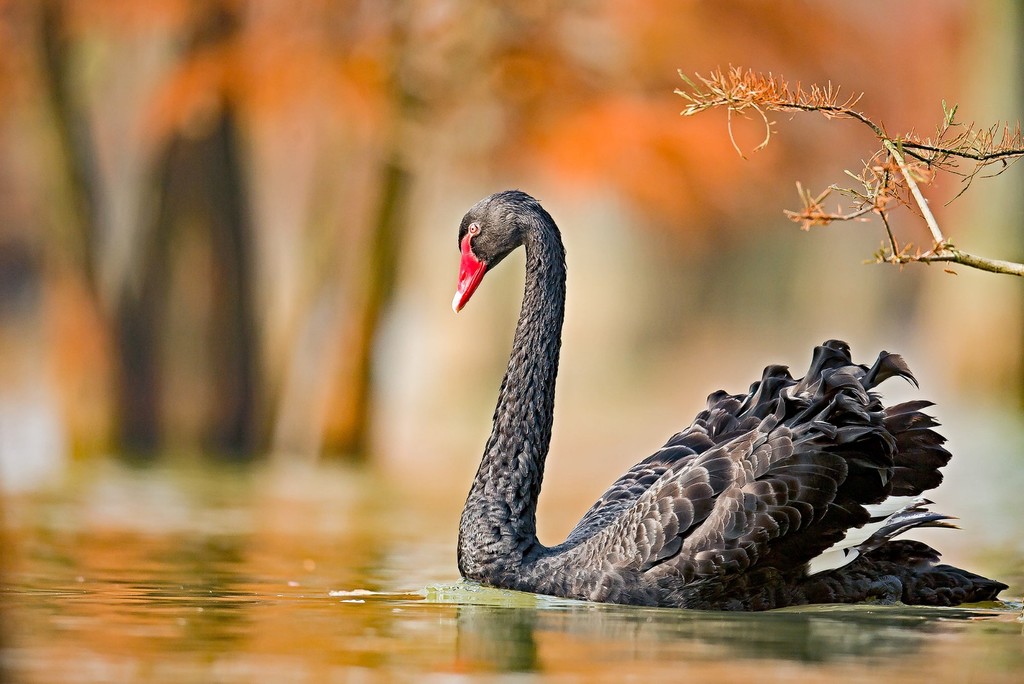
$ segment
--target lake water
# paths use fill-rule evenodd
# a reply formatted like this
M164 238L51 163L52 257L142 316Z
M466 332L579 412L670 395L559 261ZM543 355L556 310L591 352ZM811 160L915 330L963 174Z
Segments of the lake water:
M893 606L815 607L756 614L730 614L594 605L482 588L458 581L453 557L458 502L438 507L408 501L373 474L331 469L132 470L107 464L83 468L58 488L4 498L2 666L4 682L455 682L485 680L525 682L774 681L1024 682L1024 629L1019 602L954 609L928 609Z

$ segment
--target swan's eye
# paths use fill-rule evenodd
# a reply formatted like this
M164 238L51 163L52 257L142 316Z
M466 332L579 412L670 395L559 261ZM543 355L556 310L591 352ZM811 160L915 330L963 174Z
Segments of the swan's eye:
M472 223L468 228L468 233L472 236L478 235L480 232L480 227L477 223Z

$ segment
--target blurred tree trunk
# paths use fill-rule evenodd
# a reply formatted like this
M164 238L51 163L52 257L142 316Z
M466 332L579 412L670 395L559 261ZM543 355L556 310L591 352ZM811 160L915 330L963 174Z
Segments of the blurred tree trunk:
M160 308L157 301L161 289L159 285L160 249L151 249L148 240L144 256L145 264L140 270L142 280L138 288L122 287L114 302L104 302L99 283L98 242L102 230L97 212L100 184L96 167L96 152L87 117L76 97L70 54L74 48L66 32L65 3L61 0L49 0L41 6L41 38L48 89L54 114L55 126L67 176L66 190L70 223L80 268L108 322L114 346L116 446L127 456L148 458L154 454L159 444L159 376L155 354L155 318Z
M323 442L323 454L362 462L369 457L375 382L374 374L378 337L381 324L394 297L402 240L409 218L408 210L414 178L407 166L406 151L409 142L405 134L408 124L422 103L409 87L408 60L407 51L415 47L410 44L408 26L413 9L394 1L386 14L391 18L391 94L394 104L391 113L390 132L380 174L380 193L373 221L361 286L363 297L355 314L346 354L349 360L343 392L344 399L336 404L342 414L333 418L326 427Z
M204 334L209 376L199 380L208 388L203 445L212 455L234 459L250 459L265 441L259 398L260 389L259 340L255 319L251 245L252 231L241 164L235 111L224 93L220 93L220 105L210 116L183 132L176 132L157 161L155 195L160 198L160 210L149 233L152 258L147 266L145 280L155 286L143 289L141 317L134 342L143 344L150 359L159 353L160 302L146 297L152 289L154 298L167 289L169 254L188 226L198 227L209 244L212 263L208 274L212 279L209 320L193 322ZM216 3L201 14L188 47L193 52L227 41L238 30L236 18ZM128 353L134 339L127 336L122 353ZM157 387L157 377L145 378L150 387ZM190 401L196 398L176 396L171 401Z
M256 450L265 447L268 437L262 417L261 389L265 386L261 376L259 327L256 322L253 256L250 251L253 233L240 160L236 122L230 110L223 113L210 144L211 164L204 167L211 178L207 186L210 190L215 288L215 296L210 339L215 392L206 445L222 455L253 458Z
M213 278L209 320L193 322L202 331L209 361L209 376L201 380L208 388L207 416L202 445L214 455L235 459L252 457L264 440L260 410L259 341L255 322L253 280L250 249L251 231L240 164L235 119L232 110L225 106L199 136L174 135L158 163L158 194L162 198L152 231L155 258L148 265L146 283L160 284L160 288L144 288L139 314L150 319L142 320L133 340L146 346L148 357L159 352L159 339L154 333L162 327L156 313L162 305L149 291L167 287L167 255L173 251L172 244L191 226L198 228L209 243L212 262L209 276ZM130 353L133 337L125 337L123 353ZM190 397L170 397L176 401L189 401ZM149 378L155 387L157 378Z
M118 445L123 455L130 458L151 459L156 457L162 442L161 425L161 378L159 352L159 332L164 311L167 274L166 252L155 244L147 244L144 265L138 290L127 292L120 297L112 316L116 398ZM152 242L164 242L165 234L153 234Z
M87 120L81 115L75 99L67 55L69 47L65 29L63 0L45 0L39 7L40 37L44 83L54 114L54 127L66 174L67 191L65 200L70 206L69 217L71 225L66 228L75 234L69 236L80 267L91 287L96 283L96 270L94 244L96 239L97 221L96 209L98 190L98 178L93 146Z
M65 252L72 255L73 264L113 339L118 341L138 336L133 332L135 316L114 316L110 302L105 301L99 284L98 243L101 230L98 207L101 190L96 151L88 118L77 95L72 66L74 45L68 33L66 0L44 0L38 7L38 29L42 82L51 109L59 154L57 169L62 172L60 204L64 205L55 233ZM112 360L114 369L113 387L117 393L113 408L114 438L120 446L130 444L132 449L153 445L157 431L155 389L146 378L152 375L144 353L135 354L132 348L127 356L116 354Z
M210 321L196 321L197 332L205 332L212 377L200 379L209 389L204 445L214 453L235 457L250 457L265 437L260 416L258 349L249 236L251 232L240 165L234 113L221 93L221 106L204 125L173 134L154 163L143 188L158 208L138 219L142 237L135 258L139 265L131 282L119 283L113 296L104 301L98 279L98 239L103 230L95 211L100 190L96 169L96 152L85 113L76 98L62 0L48 0L41 8L41 42L58 137L68 175L67 189L81 268L106 316L114 347L117 445L125 455L147 459L154 457L165 442L166 414L164 407L161 358L170 269L170 254L186 223L203 228L212 256L213 297ZM198 15L187 50L196 51L227 39L237 30L235 19L217 3ZM169 397L174 401L188 401L189 397Z
M324 441L324 453L361 461L368 458L373 403L375 352L378 334L383 317L394 296L395 284L399 258L399 246L404 225L408 219L408 207L412 178L395 151L383 166L381 182L381 193L372 231L371 242L366 261L365 292L361 309L355 313L356 321L347 354L351 360L352 376L346 389L348 396L345 405L349 414L333 424L341 428L335 432L327 432Z

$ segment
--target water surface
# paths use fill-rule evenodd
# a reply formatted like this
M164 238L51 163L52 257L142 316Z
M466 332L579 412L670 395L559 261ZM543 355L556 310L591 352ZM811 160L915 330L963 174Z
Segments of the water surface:
M1024 631L1019 602L953 609L928 609L894 606L815 607L756 614L730 614L596 605L484 588L458 581L453 559L454 519L424 514L370 474L339 471L236 470L179 472L100 467L78 474L70 483L49 492L7 497L5 506L3 667L8 680L30 682L236 682L459 681L482 679L525 681L779 681L1024 682Z

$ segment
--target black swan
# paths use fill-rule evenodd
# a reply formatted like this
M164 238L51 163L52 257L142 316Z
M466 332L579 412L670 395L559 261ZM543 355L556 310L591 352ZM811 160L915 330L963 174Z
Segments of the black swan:
M795 380L783 366L769 366L747 394L713 393L694 422L617 480L581 519L564 543L548 548L537 541L535 512L550 441L565 299L565 253L556 223L535 199L520 191L503 191L479 201L462 219L458 239L462 261L453 310L463 308L489 269L522 244L526 252L526 280L521 312L488 439L461 518L457 561L462 576L491 586L599 602L722 610L760 610L798 604L876 601L946 606L994 599L1006 585L951 566L937 564L940 554L923 543L891 538L915 526L952 527L947 516L929 511L921 493L941 483L940 468L951 458L922 400L885 407L872 389L888 377L900 376L917 385L901 356L882 352L871 367L853 364L847 343L832 340L816 348L806 377Z

